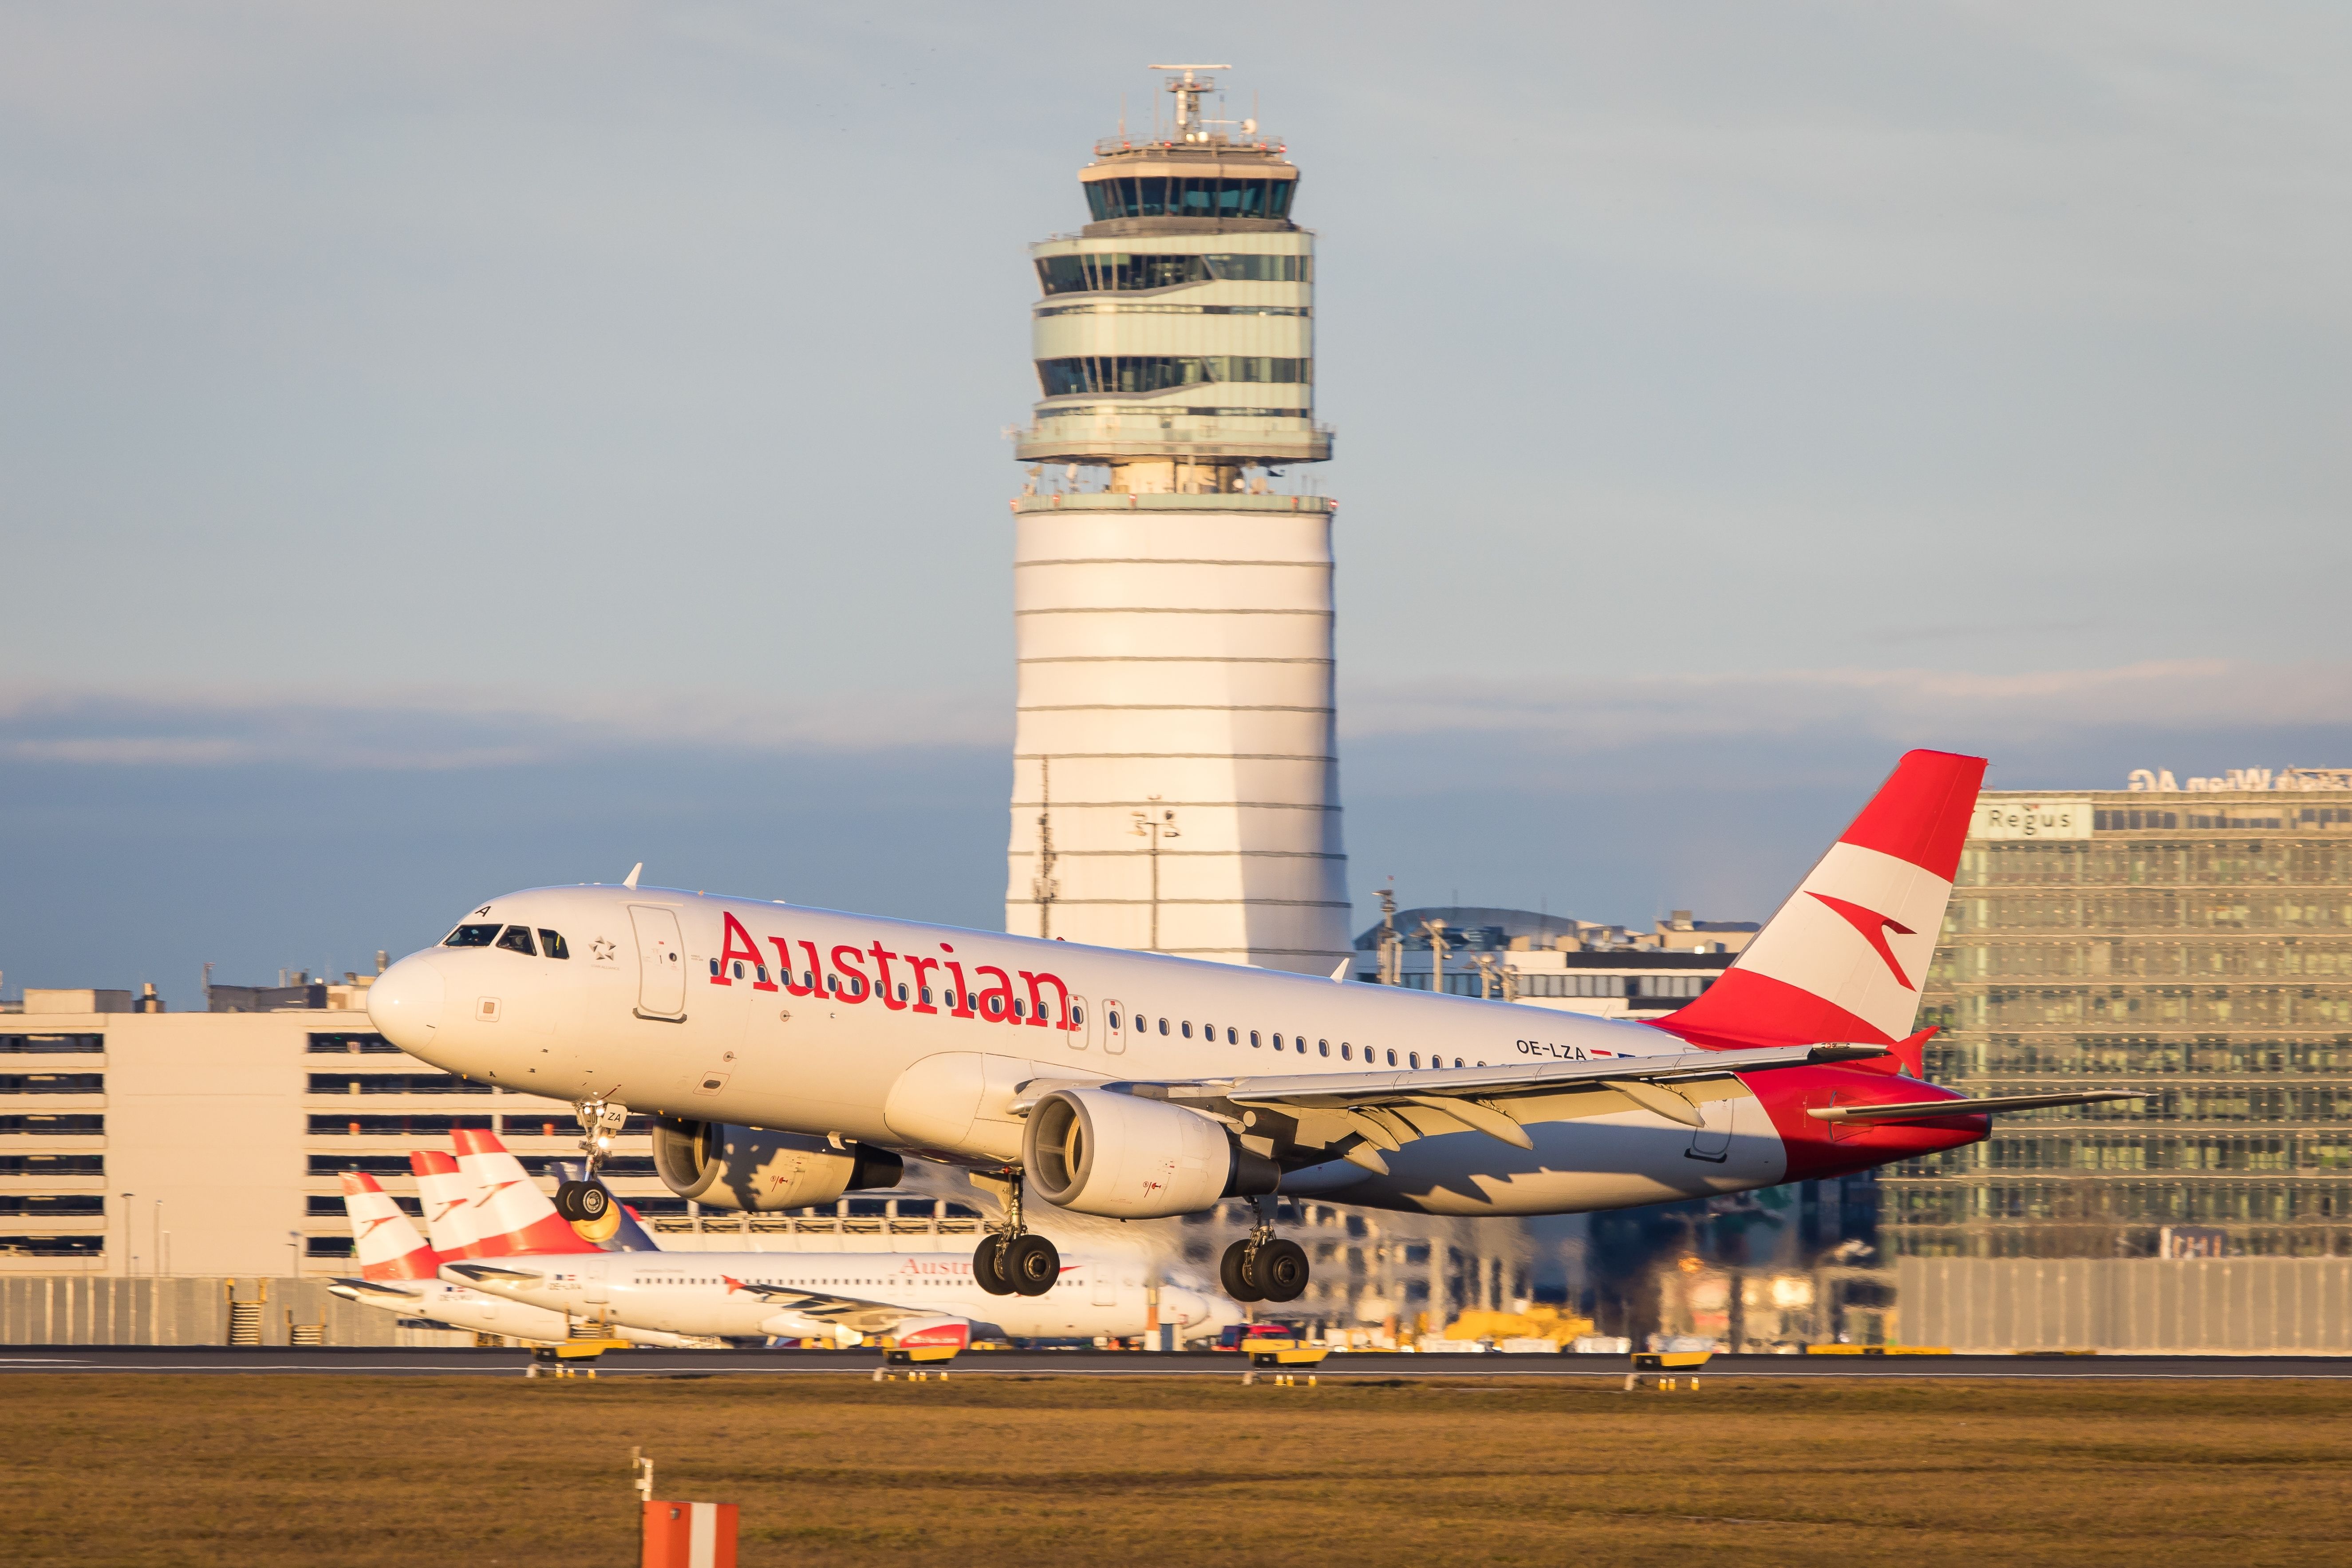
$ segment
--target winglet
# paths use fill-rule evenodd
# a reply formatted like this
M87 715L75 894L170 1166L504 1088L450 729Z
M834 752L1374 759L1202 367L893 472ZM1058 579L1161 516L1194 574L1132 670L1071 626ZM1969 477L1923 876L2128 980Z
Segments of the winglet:
M1335 982L1344 982L1353 959L1345 959L1335 968L1329 978Z
M638 886L638 880L643 869L643 862L637 862L624 881L623 886L635 891Z
M1887 1047L1887 1055L1853 1064L1864 1070L1899 1075L1924 1082L1924 1046L1938 1031L1939 1026L1930 1026Z

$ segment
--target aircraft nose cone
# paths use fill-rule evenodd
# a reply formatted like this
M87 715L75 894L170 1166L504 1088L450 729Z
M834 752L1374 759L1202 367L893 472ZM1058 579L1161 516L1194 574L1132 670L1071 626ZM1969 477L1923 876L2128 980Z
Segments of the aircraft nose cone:
M367 991L367 1012L377 1031L392 1043L412 1053L430 1043L445 1012L446 986L439 970L427 955L414 955L394 963Z

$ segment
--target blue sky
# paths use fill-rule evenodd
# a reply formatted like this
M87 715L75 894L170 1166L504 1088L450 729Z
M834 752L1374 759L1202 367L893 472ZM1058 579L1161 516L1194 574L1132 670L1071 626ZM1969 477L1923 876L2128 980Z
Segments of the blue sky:
M1316 483L1340 497L1343 775L1353 885L1643 921L1674 905L1731 919L1764 912L1905 744L1986 750L2000 784L2114 785L2126 768L2352 763L2352 677L2342 645L2352 237L2352 23L2324 6L1708 5L1188 7L1180 23L1031 6L225 5L0 7L0 967L6 985L157 983L184 1004L204 960L242 979L420 943L453 912L515 883L614 877L642 858L652 879L986 924L999 917L1010 711L1007 426L1029 404L1024 243L1082 220L1073 177L1094 137L1145 110L1152 59L1232 59L1230 103L1288 138L1320 247L1318 401L1340 444Z

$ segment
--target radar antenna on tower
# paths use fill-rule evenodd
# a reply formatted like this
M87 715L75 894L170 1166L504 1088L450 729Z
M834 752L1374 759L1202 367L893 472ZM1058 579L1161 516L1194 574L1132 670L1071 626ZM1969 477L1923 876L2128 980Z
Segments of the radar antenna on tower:
M1158 71L1182 72L1181 77L1166 81L1164 89L1176 98L1175 140L1187 142L1206 137L1200 111L1200 98L1215 89L1214 79L1196 77L1194 73L1232 69L1231 64L1155 64L1147 68Z

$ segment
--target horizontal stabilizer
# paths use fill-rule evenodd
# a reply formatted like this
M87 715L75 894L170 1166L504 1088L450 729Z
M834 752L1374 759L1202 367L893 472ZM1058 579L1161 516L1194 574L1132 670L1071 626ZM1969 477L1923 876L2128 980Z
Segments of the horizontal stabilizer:
M2130 1091L2089 1091L1868 1105L1840 1106L1809 1109L1808 1117L1827 1121L1906 1121L2150 1098L2145 1093Z

